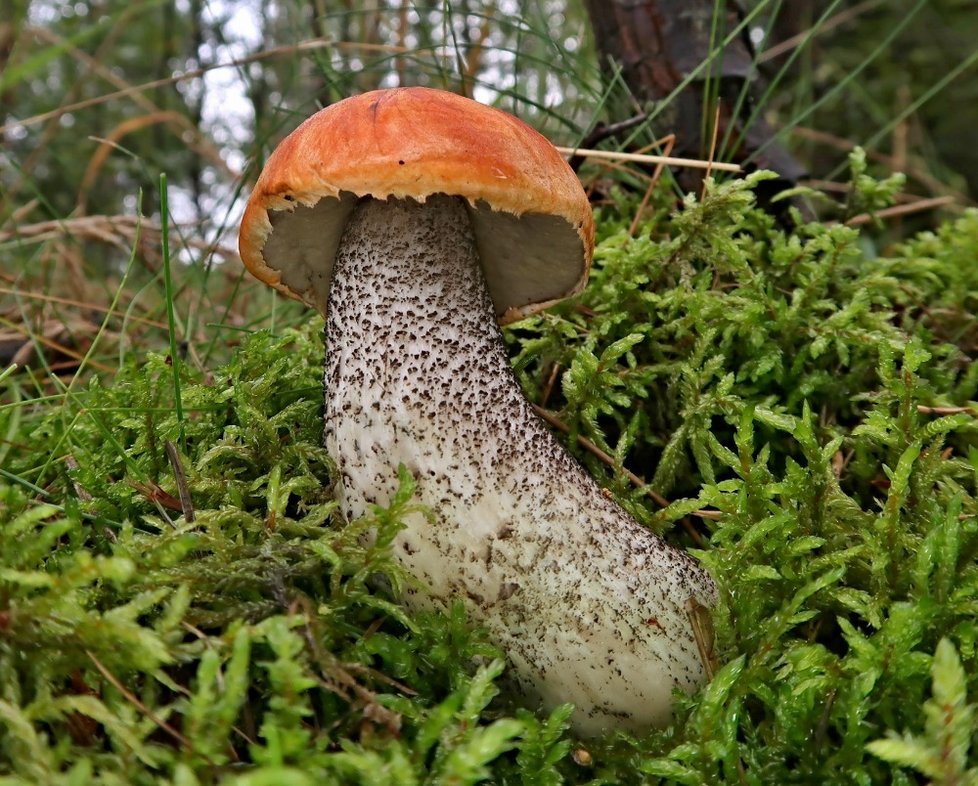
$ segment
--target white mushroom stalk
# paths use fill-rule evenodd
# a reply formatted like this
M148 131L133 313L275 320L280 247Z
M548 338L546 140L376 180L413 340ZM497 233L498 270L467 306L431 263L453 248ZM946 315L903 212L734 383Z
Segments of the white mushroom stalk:
M688 617L688 600L713 604L714 584L700 566L635 522L605 494L532 412L510 369L479 263L467 210L461 199L439 196L420 204L409 200L363 201L351 216L338 251L327 312L326 445L340 467L343 502L349 517L362 516L371 504L388 504L398 488L397 467L402 463L417 480L418 497L435 519L412 513L394 544L395 555L424 588L408 590L408 602L421 605L464 598L472 616L510 656L521 688L548 707L570 700L579 708L575 726L583 734L621 726L637 729L667 722L674 688L691 690L703 681L703 667Z
M394 543L394 555L415 579L404 600L413 607L444 607L458 598L511 659L516 684L529 705L575 703L574 729L587 736L616 728L639 730L669 722L674 690L692 691L705 681L708 670L695 635L696 611L715 604L717 587L699 564L637 523L565 451L526 402L509 366L497 322L530 313L583 287L594 237L589 205L576 178L548 141L513 117L450 94L418 88L370 93L333 105L307 121L275 151L258 181L241 226L242 260L258 278L326 313L327 321L325 442L339 469L338 491L347 516L359 517L373 504L389 505L398 487L398 467L404 465L414 477L419 500L430 514L410 513Z

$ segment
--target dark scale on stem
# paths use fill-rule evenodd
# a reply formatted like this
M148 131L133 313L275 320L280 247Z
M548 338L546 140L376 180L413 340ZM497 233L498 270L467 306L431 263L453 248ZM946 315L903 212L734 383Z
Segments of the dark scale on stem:
M337 254L327 313L326 444L342 470L342 504L351 519L365 513L370 502L388 503L397 489L397 466L403 463L416 478L419 501L433 510L434 520L412 513L394 551L413 574L428 583L426 591L411 590L405 600L417 606L465 598L472 618L485 626L514 663L518 684L531 701L541 700L548 708L565 701L576 703L575 728L584 734L614 727L640 728L668 721L673 688L692 689L703 681L703 668L685 608L689 599L712 606L716 591L711 579L696 562L644 529L608 498L532 412L511 371L478 260L466 206L461 200L437 195L423 204L408 200L363 200L351 217Z

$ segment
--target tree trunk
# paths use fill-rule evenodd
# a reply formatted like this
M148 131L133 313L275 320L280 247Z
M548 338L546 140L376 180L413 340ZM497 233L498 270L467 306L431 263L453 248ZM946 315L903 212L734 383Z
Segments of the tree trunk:
M714 121L718 121L715 156L740 164L750 159L749 168L773 169L781 177L770 185L774 193L796 182L805 171L774 137L773 131L755 109L753 91L758 77L747 29L723 43L744 19L738 5L730 0L723 4L723 18L714 21L715 0L585 0L603 72L610 77L618 72L642 113L672 95L667 107L653 121L656 134L675 133L674 155L705 158L711 154L714 137ZM676 175L685 190L696 190L703 173L685 169ZM689 82L673 96L681 84L689 78Z

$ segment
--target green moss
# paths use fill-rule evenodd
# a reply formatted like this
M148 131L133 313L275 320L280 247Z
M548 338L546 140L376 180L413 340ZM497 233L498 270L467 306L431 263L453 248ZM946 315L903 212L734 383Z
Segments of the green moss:
M321 345L318 325L280 335L252 334L227 366L202 372L181 363L181 419L174 411L172 359L131 357L108 382L0 407L3 471L0 475L0 784L43 784L598 783L911 783L920 775L936 783L973 783L976 761L972 719L978 679L978 419L975 414L978 338L978 212L893 249L875 248L872 235L842 225L802 224L789 234L752 206L754 178L717 187L629 237L631 202L604 209L592 283L578 300L516 325L506 335L526 393L566 426L568 446L642 521L702 558L723 589L714 620L719 672L700 694L679 699L676 724L639 740L618 734L584 746L567 735L567 706L546 717L516 706L508 695L503 656L467 624L461 606L440 614L408 615L393 599L407 578L388 560L388 546L413 498L410 476L392 507L359 522L341 522L330 491L331 463L321 446ZM855 159L853 210L877 210L894 187L868 180ZM195 520L185 517L169 446L185 475ZM635 474L673 501L663 508L633 482ZM16 374L0 384L23 397ZM605 451L599 458L578 437Z

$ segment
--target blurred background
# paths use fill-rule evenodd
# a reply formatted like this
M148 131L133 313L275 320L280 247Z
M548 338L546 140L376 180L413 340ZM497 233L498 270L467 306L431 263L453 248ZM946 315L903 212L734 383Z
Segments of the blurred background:
M5 361L36 356L42 345L70 351L53 364L84 351L85 334L111 311L121 314L113 329L122 344L152 343L162 323L161 174L166 174L170 255L179 262L180 330L191 345L215 328L231 331L303 316L246 281L236 260L235 227L251 184L274 145L309 114L346 96L375 88L418 84L453 90L508 110L539 128L558 145L708 157L781 171L780 186L811 185L844 201L845 161L854 146L865 146L874 174L907 173L901 203L919 206L889 225L893 241L973 205L978 189L978 16L974 0L924 0L697 2L585 0L279 0L0 0L0 351ZM578 158L571 160L598 204L617 190L643 190L649 165ZM667 170L655 186L678 195L694 186Z

